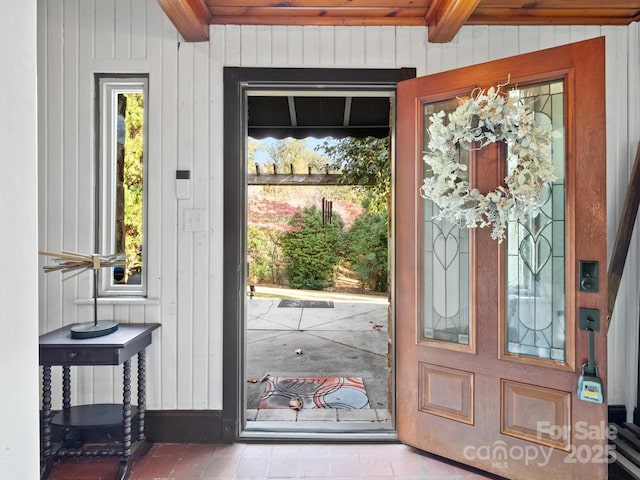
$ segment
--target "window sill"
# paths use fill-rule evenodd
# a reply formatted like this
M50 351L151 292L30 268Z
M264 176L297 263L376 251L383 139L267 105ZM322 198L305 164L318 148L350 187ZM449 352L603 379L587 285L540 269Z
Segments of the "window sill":
M134 297L132 296L114 296L112 297L99 297L97 300L98 305L158 305L161 303L159 298ZM74 304L79 305L91 305L95 302L93 298L83 298L74 300Z

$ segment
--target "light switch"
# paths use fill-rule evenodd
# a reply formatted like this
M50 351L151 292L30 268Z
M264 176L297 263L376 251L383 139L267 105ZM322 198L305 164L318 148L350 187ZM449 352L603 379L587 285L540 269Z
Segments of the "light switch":
M205 209L190 209L184 211L184 231L189 232L199 232L207 230L207 217Z

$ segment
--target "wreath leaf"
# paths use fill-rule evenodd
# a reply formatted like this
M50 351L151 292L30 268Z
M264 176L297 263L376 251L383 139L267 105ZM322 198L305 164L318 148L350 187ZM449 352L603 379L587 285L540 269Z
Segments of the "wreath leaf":
M530 111L515 90L509 94L502 93L499 88L492 87L487 90L475 89L469 98L448 115L448 124L444 124L445 112L441 111L431 115L428 129L429 141L423 159L432 172L426 177L420 191L421 196L434 202L440 211L432 218L439 220L446 220L471 228L492 226L492 237L502 243L508 221L521 220L528 215L537 215L540 204L540 190L557 179L550 158L551 133L549 128L543 129L535 120L535 113ZM516 165L504 180L504 184L485 195L471 186L465 174L467 166L456 161L457 146L469 150L477 150L498 141L506 143L509 148L508 161Z

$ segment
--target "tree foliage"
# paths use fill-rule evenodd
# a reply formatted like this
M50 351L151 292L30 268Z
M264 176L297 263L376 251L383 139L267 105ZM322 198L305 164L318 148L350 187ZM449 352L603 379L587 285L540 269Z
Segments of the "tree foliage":
M123 186L124 190L124 210L125 250L127 257L128 274L135 273L141 267L139 254L142 248L143 236L143 192L144 136L144 94L126 94L126 113L125 118L126 132L124 154Z
M329 168L333 171L337 171L341 173L340 182L357 185L362 191L365 197L363 205L367 210L376 211L386 211L390 197L391 181L390 150L388 137L381 139L371 137L361 138L348 137L343 139L333 140L327 140L316 148L324 154L329 160Z
M249 264L249 279L250 283L254 283L267 282L273 284L279 284L283 281L282 274L282 270L284 261L282 251L280 245L280 238L283 232L273 229L267 229L256 226L249 226L247 238L247 252Z
M357 217L352 226L345 236L346 254L351 267L356 274L363 290L382 292L387 291L388 283L388 217L386 212L368 212Z
M314 206L301 210L292 217L290 224L293 228L282 236L281 243L286 260L285 274L291 287L317 290L325 288L332 284L334 274L341 258L343 237L343 224L339 216L334 214L331 224L323 224L321 212Z
M249 139L248 147L249 163L249 173L254 173L258 163L257 158L259 152L263 152L266 157L266 161L259 165L260 170L266 173L273 173L274 165L277 173L291 173L291 168L296 174L308 173L310 167L313 172L325 171L328 161L324 157L308 147L304 140L291 138L279 139L272 142L259 142L254 139Z

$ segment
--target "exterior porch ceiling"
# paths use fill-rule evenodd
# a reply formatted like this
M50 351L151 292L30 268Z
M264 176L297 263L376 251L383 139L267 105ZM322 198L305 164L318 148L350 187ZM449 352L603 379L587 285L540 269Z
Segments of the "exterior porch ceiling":
M270 137L280 139L290 137L299 139L311 136L318 138L332 137L337 138L352 137L359 138L368 137L383 138L390 135L389 123L391 106L389 97L333 96L306 96L302 93L297 95L285 96L248 96L248 136L258 139Z
M640 1L636 0L156 0L187 42L209 41L209 26L217 24L267 25L382 26L427 26L429 42L446 43L452 40L463 25L627 25L640 19Z

